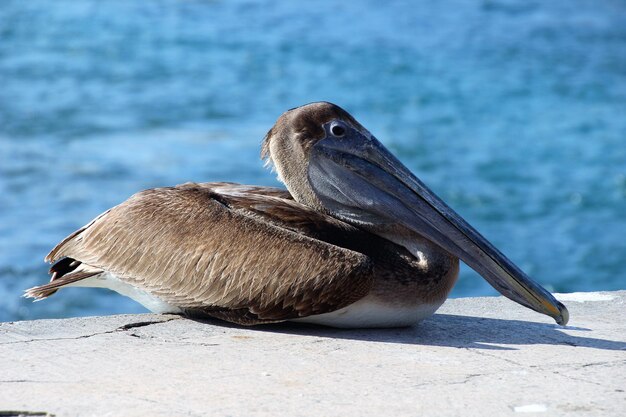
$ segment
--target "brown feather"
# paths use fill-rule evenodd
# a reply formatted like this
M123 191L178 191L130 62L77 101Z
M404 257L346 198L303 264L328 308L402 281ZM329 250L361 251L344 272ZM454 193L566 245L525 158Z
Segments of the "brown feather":
M260 204L258 196L251 191L266 192L271 205L290 209L295 202L273 196L284 195L284 191L259 187L243 187L230 184L196 184L188 183L177 187L146 190L110 210L64 240L52 250L47 259L54 262L63 257L75 259L87 265L111 272L123 280L185 310L246 309L261 320L280 320L336 310L354 302L369 292L372 280L372 266L368 256L293 232L277 224L255 218L255 211L245 209ZM313 211L304 210L304 216L316 217ZM251 196L244 204L246 192ZM300 220L291 218L294 225Z
M25 291L24 297L32 298L39 300L46 298L55 293L60 288L70 284L74 283L101 273L103 271L81 271L55 278L48 284L31 288Z

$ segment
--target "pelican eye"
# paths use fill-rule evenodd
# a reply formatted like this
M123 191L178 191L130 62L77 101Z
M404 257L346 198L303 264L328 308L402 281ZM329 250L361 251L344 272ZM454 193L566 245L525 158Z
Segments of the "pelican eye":
M343 123L342 123L338 121L334 121L331 125L330 127L330 131L334 137L342 137L344 136L346 132L346 128Z

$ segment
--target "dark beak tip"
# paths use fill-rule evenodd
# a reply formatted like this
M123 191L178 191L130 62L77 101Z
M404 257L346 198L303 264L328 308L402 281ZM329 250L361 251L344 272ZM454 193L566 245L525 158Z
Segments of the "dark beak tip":
M568 325L567 324L569 320L569 312L566 306L560 302L557 301L557 306L560 313L560 315L556 317L555 316L556 323L562 326Z

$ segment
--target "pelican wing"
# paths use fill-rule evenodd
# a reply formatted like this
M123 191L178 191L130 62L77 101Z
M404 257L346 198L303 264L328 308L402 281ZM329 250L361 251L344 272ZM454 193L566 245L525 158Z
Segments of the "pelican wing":
M293 201L285 190L266 187L252 187L226 183L187 184L175 187L152 189L141 192L103 214L61 242L46 258L51 262L56 262L67 256L88 266L113 273L121 279L191 313L202 313L243 323L276 321L333 311L356 301L369 292L372 279L370 259L365 255L315 238L326 229L339 229L345 233L350 227L332 218L309 209Z

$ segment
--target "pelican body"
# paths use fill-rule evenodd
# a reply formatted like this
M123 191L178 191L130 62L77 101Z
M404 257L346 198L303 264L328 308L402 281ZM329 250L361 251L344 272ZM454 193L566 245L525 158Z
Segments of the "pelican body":
M262 155L273 167L288 190L228 183L192 183L143 191L101 215L60 242L45 259L51 263L51 283L26 290L26 296L41 300L68 286L105 287L137 300L153 312L183 314L195 317L212 317L244 325L289 321L302 321L337 327L392 327L412 325L433 314L448 296L458 276L460 258L505 296L566 325L568 310L547 291L535 283L431 191L345 110L331 103L319 102L292 109L280 117L263 141Z

